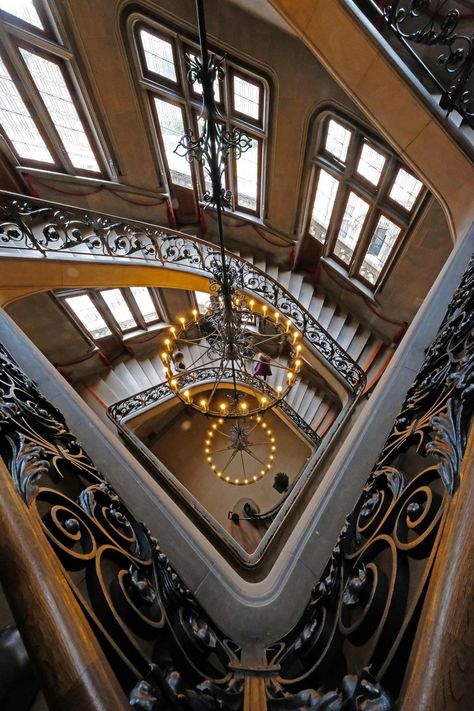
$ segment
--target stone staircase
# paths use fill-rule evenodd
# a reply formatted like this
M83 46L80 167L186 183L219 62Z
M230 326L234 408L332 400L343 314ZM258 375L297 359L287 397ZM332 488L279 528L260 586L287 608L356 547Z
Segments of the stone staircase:
M304 279L303 275L293 272L286 267L269 264L262 258L233 251L244 259L276 280L311 313L348 354L362 367L367 377L366 392L374 386L385 368L393 353L381 338L335 302L333 297ZM108 406L164 381L164 367L159 354L161 350L157 341L153 351L144 356L134 357L124 356L106 373L90 377L77 385L77 390L95 412L113 428L105 413ZM338 406L330 393L319 388L303 375L294 385L287 401L300 416L322 437L338 414ZM284 378L284 370L274 369L274 373L267 382L275 389ZM183 349L185 363L188 368L202 353L191 352L186 345ZM199 363L204 365L202 356Z

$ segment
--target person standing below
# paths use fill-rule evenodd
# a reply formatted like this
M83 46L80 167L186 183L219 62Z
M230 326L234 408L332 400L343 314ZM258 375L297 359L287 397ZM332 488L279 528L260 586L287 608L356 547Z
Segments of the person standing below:
M259 353L258 357L258 361L255 367L254 374L266 381L267 377L272 375L272 371L270 366L271 358L267 355L263 353Z

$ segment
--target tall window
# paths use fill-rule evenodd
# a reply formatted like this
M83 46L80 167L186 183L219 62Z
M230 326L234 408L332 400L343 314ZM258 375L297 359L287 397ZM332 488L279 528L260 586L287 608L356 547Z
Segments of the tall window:
M336 116L326 115L319 131L319 139L314 153L305 229L323 246L323 254L336 262L345 272L374 291L379 287L416 215L421 199L426 191L423 185L386 146L361 130Z
M95 135L91 117L86 108L72 65L72 55L62 42L48 15L45 0L0 0L0 132L11 153L19 164L97 177L104 172L105 160Z
M131 287L129 288L111 288L96 290L76 290L62 293L57 295L63 305L76 323L90 335L93 340L98 340L113 334L120 337L131 332L139 330L146 330L151 326L163 321L163 311L156 290L145 287Z
M189 164L186 159L177 155L174 151L184 132L191 129L196 137L198 133L202 91L201 86L196 83L191 85L187 77L188 67L187 58L198 57L199 47L190 40L164 27L142 21L136 21L134 27L134 38L141 71L139 80L149 96L151 110L169 183L196 191L199 199L210 186L202 167ZM227 58L225 62L226 75L223 81L216 80L214 88L216 102L224 124L228 129L241 128L251 139L251 148L237 161L229 156L224 177L226 188L232 190L235 210L260 216L262 208L262 190L267 138L268 88L267 82L259 75Z

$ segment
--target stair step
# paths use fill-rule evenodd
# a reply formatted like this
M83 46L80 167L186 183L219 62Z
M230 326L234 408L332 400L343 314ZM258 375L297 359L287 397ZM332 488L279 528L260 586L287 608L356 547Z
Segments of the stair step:
M284 270L279 272L278 279L279 282L282 287L288 290L289 285L291 276L292 276L292 272L288 270Z
M327 329L328 326L335 313L337 306L332 300L326 297L318 317L318 320L323 328Z
M142 369L146 375L150 383L150 386L154 386L160 382L162 382L163 378L160 379L153 365L149 359L141 359L140 364Z
M155 372L159 382L163 382L166 378L165 379L164 367L163 363L159 354L158 354L150 358L150 362Z
M293 297L300 301L299 297L302 286L303 280L303 275L293 272L292 271L289 283L288 290Z
M316 392L315 391L314 396L311 400L305 413L304 418L308 424L314 428L315 422L315 417L320 407L323 400L323 397Z
M130 361L127 361L126 366L133 377L142 390L144 390L151 386L152 384L147 375L144 371L139 361L135 359L131 359Z
M314 293L312 298L310 302L309 309L308 309L310 313L317 321L320 313L324 303L324 295L319 292L318 293Z
M353 318L349 316L346 320L342 329L338 337L338 341L341 347L342 348L347 351L357 330L359 326L359 322Z
M348 352L352 359L358 362L359 357L364 349L367 343L371 336L370 330L364 327L360 324L358 329L349 347Z
M115 402L123 399L127 397L130 393L121 379L113 369L106 374L103 378L104 383L111 389L114 395Z
M96 393L97 396L108 406L109 406L118 400L115 392L102 378L98 378L98 380L94 383L88 384L88 388Z
M309 408L312 401L317 395L316 391L309 385L299 406L298 411L301 416L307 421L306 416Z
M126 389L128 394L133 395L140 391L142 388L128 368L125 362L121 361L114 368L115 373L121 381Z
M303 307L308 310L314 293L314 289L312 285L307 282L303 282L301 286L299 295L298 299Z
M293 399L292 406L299 414L301 414L300 409L301 405L306 394L309 388L308 384L307 384L302 381L300 381L298 385L292 389L296 391Z
M267 265L266 270L267 275L271 278L277 281L279 281L279 269L278 265Z
M339 342L339 336L341 332L348 317L347 313L337 309L330 321L327 327L327 329L330 334L335 340Z
M266 261L262 259L261 259L254 261L254 266L264 272L266 272Z

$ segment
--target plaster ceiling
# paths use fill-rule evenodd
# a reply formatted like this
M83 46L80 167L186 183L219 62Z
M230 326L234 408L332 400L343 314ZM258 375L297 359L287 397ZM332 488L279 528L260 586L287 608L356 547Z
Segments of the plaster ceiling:
M274 25L280 29L288 33L293 34L291 27L286 22L270 4L267 0L226 0L229 2L240 7L248 13Z

